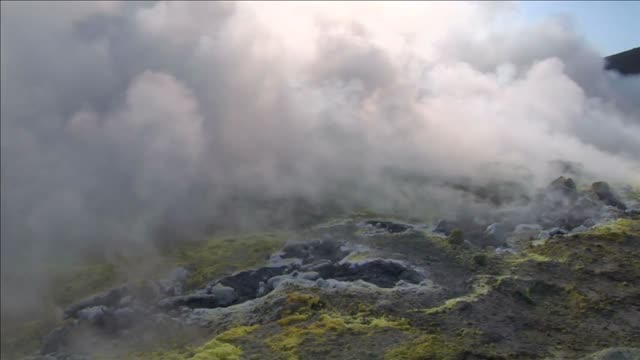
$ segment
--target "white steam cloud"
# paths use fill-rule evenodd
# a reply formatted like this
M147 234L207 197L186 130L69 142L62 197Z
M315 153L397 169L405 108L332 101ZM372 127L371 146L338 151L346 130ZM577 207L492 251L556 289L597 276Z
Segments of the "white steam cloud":
M517 3L461 2L326 3L316 2L177 2L149 3L113 2L2 2L1 43L2 274L12 274L62 253L73 256L91 249L136 246L154 237L159 226L189 233L227 215L237 194L256 194L267 200L290 197L392 208L447 207L448 197L429 184L420 192L389 180L388 169L442 179L465 176L481 179L516 176L496 169L520 169L527 185L542 185L554 176L548 162L559 159L580 163L586 172L608 181L640 182L640 82L638 77L623 78L603 70L603 58L561 18L534 25L504 20L519 11ZM259 221L233 208L239 222ZM267 214L281 209L267 208Z

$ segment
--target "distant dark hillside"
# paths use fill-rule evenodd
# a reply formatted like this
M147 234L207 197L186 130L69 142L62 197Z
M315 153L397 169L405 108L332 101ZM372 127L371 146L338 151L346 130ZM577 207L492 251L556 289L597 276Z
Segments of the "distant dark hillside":
M605 58L606 62L605 69L610 70L614 70L624 75L631 75L640 74L640 46L632 49L617 54L611 55Z

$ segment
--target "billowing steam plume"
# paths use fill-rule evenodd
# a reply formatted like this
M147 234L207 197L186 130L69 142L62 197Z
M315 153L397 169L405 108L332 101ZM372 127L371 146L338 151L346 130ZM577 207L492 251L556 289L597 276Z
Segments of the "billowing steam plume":
M638 77L625 77L603 70L603 56L572 30L571 24L561 18L528 25L505 20L519 11L516 3L337 3L117 2L21 3L3 2L1 23L2 277L35 269L51 256L74 256L102 250L136 251L160 236L195 237L216 224L248 226L295 215L301 206L368 207L383 211L402 209L416 217L428 210L444 212L457 208L459 199L441 186L451 179L470 178L482 183L497 178L517 181L530 190L559 175L551 164L555 159L581 164L583 174L610 181L640 182L640 82ZM301 199L303 205L283 205L280 199ZM38 275L27 287L37 287ZM3 281L3 289L15 284Z

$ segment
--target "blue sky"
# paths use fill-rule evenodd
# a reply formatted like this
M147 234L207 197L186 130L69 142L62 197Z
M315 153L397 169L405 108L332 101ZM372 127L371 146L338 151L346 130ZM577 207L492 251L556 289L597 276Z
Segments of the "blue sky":
M640 46L640 1L524 1L519 4L528 20L537 21L552 15L567 15L572 19L577 30L604 55L609 55L632 48Z

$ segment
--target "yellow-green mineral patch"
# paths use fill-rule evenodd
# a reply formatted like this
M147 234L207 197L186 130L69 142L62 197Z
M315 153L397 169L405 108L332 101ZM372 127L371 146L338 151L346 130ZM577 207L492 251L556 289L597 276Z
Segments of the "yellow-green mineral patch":
M256 330L258 328L257 324L252 326L239 326L228 330L220 334L216 338L217 340L225 342L231 342L246 336Z
M492 289L493 289L506 279L516 277L510 276L502 276L480 275L476 277L473 283L471 292L462 296L446 300L445 303L439 306L422 310L421 311L429 315L439 313L446 312L454 308L458 305L464 303L470 303L474 302L490 293Z
M628 219L618 219L612 222L595 227L591 231L581 234L581 236L595 236L602 238L613 240L619 240L627 236L640 236L640 220Z
M372 256L370 252L366 251L361 251L363 252L355 252L349 255L346 259L347 260L351 262L357 262L367 260L372 258Z
M320 314L315 321L308 323L299 323L295 325L288 326L290 322L284 324L282 332L267 339L266 343L275 351L283 354L286 358L291 360L300 359L299 349L302 343L311 340L317 343L329 342L337 336L344 334L370 335L375 332L385 329L396 329L404 331L410 331L411 327L406 319L401 319L398 320L385 317L349 316L332 312Z
M553 261L553 259L547 256L546 256L533 252L524 251L516 255L511 256L507 258L508 262L514 264L518 264L530 261L537 262L546 262Z
M242 359L242 350L231 343L249 335L259 327L257 326L240 326L230 329L218 335L201 346L195 348L188 346L169 350L150 352L139 352L128 355L128 358L139 360L234 360L238 360Z
M395 347L386 352L384 358L386 360L421 360L425 359L438 360L456 360L460 358L463 348L454 341L435 335L423 335L410 342Z

